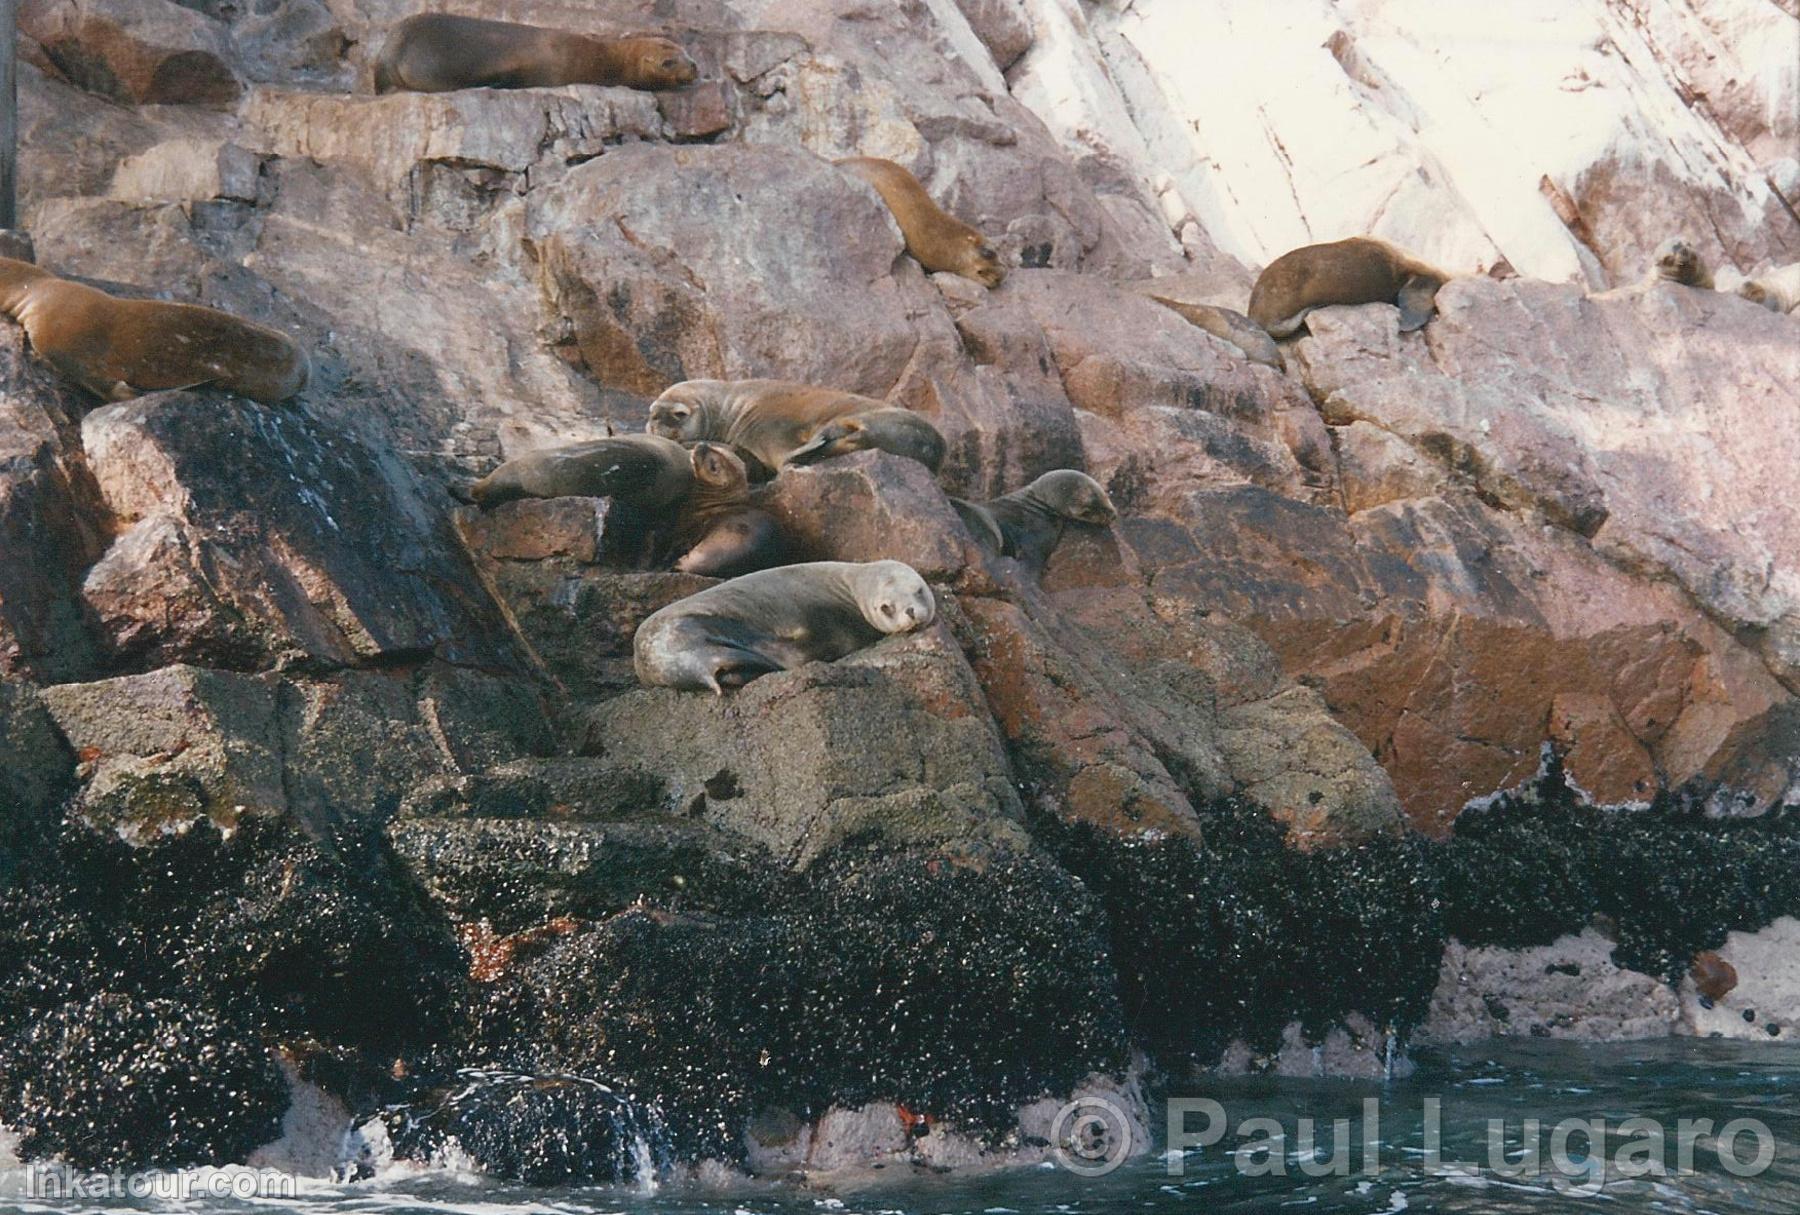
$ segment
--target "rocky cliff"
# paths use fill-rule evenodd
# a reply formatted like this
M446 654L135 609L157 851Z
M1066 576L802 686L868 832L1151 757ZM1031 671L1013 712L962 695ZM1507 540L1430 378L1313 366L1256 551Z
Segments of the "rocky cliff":
M1605 965L1671 993L1694 956L1800 910L1786 817L1800 751L1800 511L1788 490L1800 448L1800 322L1725 293L1636 283L1663 238L1684 233L1719 270L1800 261L1800 15L1790 0L1622 0L1470 6L1371 0L1245 6L1217 0L625 0L601 6L467 0L457 10L598 32L662 31L689 48L702 78L669 94L591 87L374 96L370 69L402 0L27 0L21 22L21 215L40 264L123 293L205 303L284 329L313 353L313 386L273 410L202 389L103 405L61 381L0 324L0 779L14 907L0 1114L32 1150L90 1164L240 1158L271 1136L298 1076L354 1110L419 1109L459 1067L584 1077L548 1090L532 1116L618 1134L618 1093L658 1105L666 1161L713 1156L771 1166L1031 1148L1034 1103L1149 1066L1312 1065L1320 1041L1366 1059L1431 1016L1447 1034L1472 949L1502 958L1602 925ZM605 503L571 499L473 512L448 487L523 450L643 427L649 399L679 379L792 378L871 395L928 415L950 442L942 476L879 453L783 472L770 505L804 557L907 560L937 587L939 622L841 663L772 676L721 700L636 688L629 653L637 622L705 582L611 560ZM1325 309L1269 368L1142 292L1243 307L1255 270L1290 246L1365 232L1387 237L1455 273L1425 331L1402 335L1389 306ZM1059 466L1090 471L1121 509L1113 529L1069 536L1041 575L981 555L944 496L991 497ZM919 270L875 193L828 162L853 153L899 160L1014 267L999 290ZM481 1105L395 1129L399 1150L427 1153L445 1117L501 1171L546 1178ZM142 1062L163 1078L97 1124L95 1072ZM615 1144L589 1145L566 1175L622 1172Z

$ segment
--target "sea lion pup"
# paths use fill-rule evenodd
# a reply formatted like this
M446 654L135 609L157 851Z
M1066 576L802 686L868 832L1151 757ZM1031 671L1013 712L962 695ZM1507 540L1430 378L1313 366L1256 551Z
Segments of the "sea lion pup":
M1071 523L1102 527L1112 524L1118 513L1102 485L1083 472L1065 469L1045 473L1020 490L980 504L951 497L951 505L983 546L998 555L1015 558L1031 566L1042 566L1061 539L1066 524Z
M399 91L440 92L479 87L506 88L552 87L575 84L622 86L644 91L680 88L696 79L699 69L680 46L665 38L653 36L610 38L471 17L426 13L406 18L394 27L377 60L374 82L377 93Z
M900 226L907 251L928 271L955 273L971 279L990 289L999 286L1007 273L996 252L979 231L941 209L912 174L897 163L881 158L857 157L833 162L875 189Z
M1655 251L1649 282L1667 281L1686 286L1711 290L1715 285L1711 272L1693 245L1683 238L1675 237L1663 242Z
M772 475L794 450L806 444L821 425L847 415L888 409L887 403L865 396L792 382L772 380L688 380L668 388L652 403L646 431L683 443L707 440L727 444L758 460Z
M65 280L29 263L0 257L0 309L23 326L33 351L59 372L105 400L120 401L153 391L211 386L273 405L303 391L310 378L310 360L296 342L280 332L201 305L117 298L93 287Z
M1368 237L1354 238L1302 247L1282 255L1264 269L1253 287L1248 309L1249 318L1278 340L1294 335L1312 309L1332 305L1352 305L1382 302L1396 305L1401 311L1400 332L1422 329L1435 310L1435 294L1449 276L1383 241Z
M738 687L762 675L817 660L832 661L875 643L883 637L927 626L935 617L935 602L927 584L910 565L885 559L872 563L820 562L785 566L743 575L670 604L645 619L634 636L634 664L643 684L720 693L727 687Z
M621 435L533 451L507 461L469 488L469 499L485 510L522 498L603 497L624 501L648 511L668 510L686 498L695 485L695 456L676 442L654 435Z
M792 465L807 465L862 450L880 450L918 461L935 473L940 469L946 453L946 444L941 434L929 420L904 408L884 408L833 419L815 431L810 440L789 454L785 463Z
M666 553L679 556L673 565L678 571L713 577L730 577L778 563L785 554L785 543L775 520L765 512L750 506L750 478L744 461L727 446L702 441L688 450L693 477L691 489L678 506Z
M1791 313L1800 307L1800 262L1789 265L1760 271L1745 280L1736 287L1736 294L1777 313Z

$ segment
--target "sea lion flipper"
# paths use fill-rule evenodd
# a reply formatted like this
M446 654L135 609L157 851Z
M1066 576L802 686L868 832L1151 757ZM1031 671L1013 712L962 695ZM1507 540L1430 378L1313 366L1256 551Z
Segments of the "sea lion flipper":
M1411 275L1398 293L1396 302L1401 314L1400 332L1411 332L1422 328L1428 323L1435 311L1435 296L1441 284L1436 280L1420 275Z

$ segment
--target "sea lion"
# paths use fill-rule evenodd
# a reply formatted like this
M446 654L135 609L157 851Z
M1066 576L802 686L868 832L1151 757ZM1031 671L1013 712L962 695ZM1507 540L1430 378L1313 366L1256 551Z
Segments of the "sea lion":
M689 380L670 387L652 403L646 431L683 443L707 440L727 444L760 462L772 475L794 450L806 444L821 425L844 416L889 408L885 402L857 394L778 380Z
M819 562L786 566L743 575L668 605L644 620L634 636L634 666L642 684L721 693L728 687L738 687L762 675L819 660L832 661L876 643L884 636L923 628L935 618L935 602L929 587L913 568L894 560L867 563Z
M1792 313L1800 308L1800 262L1789 265L1762 270L1747 278L1736 287L1736 294L1773 311L1781 313Z
M1262 327L1243 314L1221 306L1182 300L1158 293L1155 279L1133 285L1133 290L1171 310L1196 327L1238 348L1249 360L1279 369L1283 366L1276 343Z
M786 542L775 519L763 510L744 508L715 518L698 540L673 565L677 571L711 577L728 578L783 563L787 552Z
M1298 330L1309 312L1318 307L1382 302L1396 305L1401 311L1400 331L1408 332L1423 328L1435 310L1435 294L1450 276L1383 241L1368 237L1354 237L1343 240L1298 248L1280 256L1265 269L1255 282L1248 307L1249 318L1277 339L1290 337Z
M485 510L520 498L608 497L652 511L668 510L687 497L695 484L694 457L680 444L655 435L621 435L533 451L507 461L468 489L470 499Z
M893 161L877 158L859 157L836 160L835 164L874 188L894 217L901 230L907 251L929 272L951 272L973 280L990 289L1000 286L1007 273L996 252L981 233L940 208L911 173Z
M1654 252L1649 282L1666 281L1697 288L1714 289L1714 282L1711 272L1693 245L1683 238L1675 237L1663 242Z
M280 332L201 305L118 298L92 287L65 280L29 263L0 257L0 309L23 326L33 351L59 372L105 400L122 401L147 392L207 386L218 388L273 405L302 391L310 379L310 359L294 340Z
M789 453L786 464L806 465L863 450L880 450L915 460L925 465L935 473L941 466L946 453L945 441L934 425L922 416L902 408L884 408L837 418L818 428L809 441Z
M951 505L983 546L997 555L1015 558L1029 565L1041 567L1058 544L1068 522L1104 528L1117 518L1117 511L1102 485L1083 472L1065 469L1045 473L1020 490L980 504L951 497Z
M1737 986L1739 978L1735 968L1715 951L1708 950L1697 954L1693 960L1690 972L1699 994L1709 1001L1715 1003L1723 998Z
M474 87L523 88L586 84L620 86L647 91L679 88L697 79L698 67L679 45L660 36L604 37L471 17L427 13L406 18L395 26L377 60L374 82L378 94L396 91L442 92Z
M622 435L531 452L508 461L468 489L468 498L485 510L522 498L605 497L637 512L625 526L626 550L648 565L667 565L672 556L682 571L717 576L758 568L780 558L780 537L771 518L749 507L749 477L742 459L723 445L702 442L689 448L655 435Z

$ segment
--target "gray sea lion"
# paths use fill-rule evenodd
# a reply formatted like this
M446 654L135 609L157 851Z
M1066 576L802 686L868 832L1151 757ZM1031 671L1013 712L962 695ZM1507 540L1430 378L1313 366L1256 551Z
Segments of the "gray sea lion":
M670 604L645 619L634 636L634 664L640 681L647 685L720 693L766 674L820 660L834 661L891 635L924 627L935 618L935 602L929 587L911 566L892 560L867 563L821 562L785 566L743 575Z
M1715 285L1711 272L1695 247L1684 238L1675 237L1664 241L1654 252L1649 278L1650 282L1667 281L1686 286L1711 290Z
M676 569L716 577L757 568L780 559L780 537L771 518L751 508L748 472L739 457L723 445L701 442L690 448L655 435L621 435L531 452L508 461L469 488L468 498L486 510L522 498L603 497L628 508L629 517L608 525L609 538L616 529L625 533L624 550L637 562L661 566L675 558Z
M1249 317L1276 340L1293 336L1312 309L1332 305L1351 305L1381 302L1397 305L1401 313L1400 331L1409 332L1424 327L1435 310L1435 294L1450 276L1379 239L1355 237L1333 242L1306 246L1281 255L1264 270L1254 285L1248 309Z
M468 495L485 510L520 498L605 497L625 501L651 511L671 509L691 492L695 479L692 455L678 443L655 435L621 435L534 451L507 461L472 486Z
M819 427L840 417L890 408L883 401L837 390L778 380L689 380L670 387L652 403L646 431L679 442L713 441L726 444L756 459L773 474L791 453L808 442Z
M957 273L991 289L1000 285L1007 273L997 253L979 231L941 209L909 170L892 161L878 158L862 157L837 160L835 164L874 188L899 225L907 252L928 271Z
M1800 262L1784 266L1761 270L1746 279L1735 288L1737 294L1772 311L1791 314L1800 308Z
M937 473L947 452L945 441L934 425L922 416L904 408L885 408L837 418L818 428L809 441L788 454L786 464L805 465L864 450L881 450L918 461Z
M300 346L284 333L199 305L118 298L92 287L65 280L29 263L0 257L0 309L22 325L35 353L59 372L105 400L120 401L152 391L211 386L271 405L303 391L310 378L310 361Z
M984 503L974 503L951 497L952 506L984 547L999 556L1011 557L1040 568L1059 542L1068 523L1100 527L1111 525L1118 513L1103 487L1086 473L1065 469L1045 473L1022 489Z
M520 88L591 84L654 90L678 88L695 80L699 69L680 46L665 38L654 36L604 37L470 17L430 13L412 16L395 25L377 61L374 82L377 93L399 91L440 92L479 87Z

